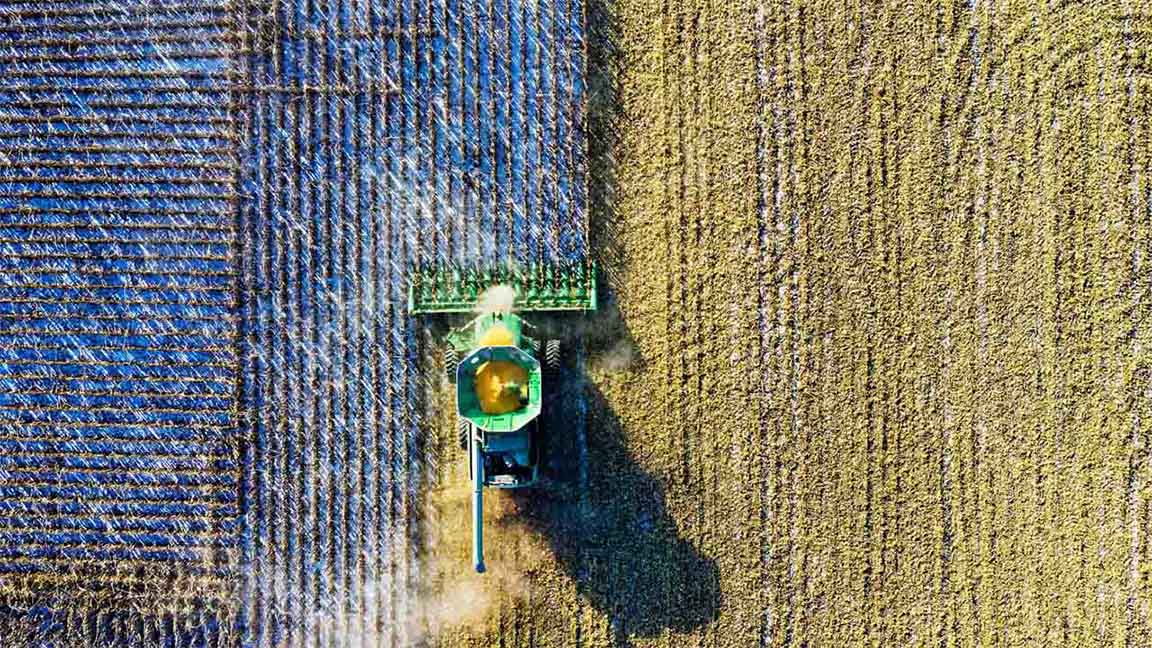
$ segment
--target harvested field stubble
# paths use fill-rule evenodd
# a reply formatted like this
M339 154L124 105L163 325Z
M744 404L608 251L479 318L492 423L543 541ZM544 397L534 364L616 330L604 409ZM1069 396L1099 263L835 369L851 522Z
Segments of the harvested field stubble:
M590 6L590 112L595 242L608 276L613 339L589 342L586 433L578 501L531 500L536 517L564 510L570 524L602 530L525 565L523 594L495 607L483 630L443 636L444 645L581 645L591 646L914 645L1147 645L1152 639L1149 617L1149 457L1152 210L1152 13L1140 3L1036 6L1032 3L896 3L864 5L621 0ZM603 558L621 561L637 528L657 529L635 579L614 579ZM596 360L601 348L619 354L624 339L627 362ZM648 510L656 527L633 524ZM606 584L629 590L598 597ZM692 585L682 601L672 591Z

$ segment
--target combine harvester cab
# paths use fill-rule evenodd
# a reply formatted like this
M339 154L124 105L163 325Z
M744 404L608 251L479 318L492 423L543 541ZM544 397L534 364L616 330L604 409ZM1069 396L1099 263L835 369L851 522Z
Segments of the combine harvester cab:
M542 404L544 374L540 361L532 355L539 343L514 332L522 322L513 315L490 314L479 317L475 322L477 343L455 367L456 403L461 446L472 451L475 439L483 449L483 485L500 488L514 488L531 486L536 482L538 471L535 431ZM499 365L522 369L525 378L516 395L519 407L507 412L493 413L487 412L480 401L486 374ZM484 338L505 331L514 336L510 345L484 345ZM475 474L475 462L470 462L470 474ZM549 373L554 375L557 365Z
M595 271L591 266L582 265L559 269L543 267L525 273L514 269L477 273L425 271L415 275L409 291L409 310L414 314L478 313L470 322L451 331L446 337L445 368L448 381L454 385L460 447L468 452L474 525L473 560L476 572L484 572L483 549L483 487L508 489L530 487L539 480L540 417L545 391L558 376L562 361L559 339L543 341L525 334L525 329L533 327L518 314L527 311L571 311L594 310L596 305ZM504 290L508 296L498 308L482 305L489 290Z

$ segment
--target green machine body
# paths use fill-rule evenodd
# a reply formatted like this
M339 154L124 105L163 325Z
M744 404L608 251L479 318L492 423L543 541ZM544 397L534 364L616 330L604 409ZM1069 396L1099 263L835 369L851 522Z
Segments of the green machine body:
M472 492L473 536L473 564L477 572L484 572L483 547L483 488L515 489L533 486L539 479L540 420L546 393L561 378L563 363L561 343L556 339L542 339L532 334L534 326L520 315L527 312L595 310L597 297L595 268L590 264L477 269L447 268L426 268L414 273L409 287L408 304L411 314L435 315L472 314L473 318L447 333L444 367L448 382L454 385L458 442L468 453ZM527 377L520 389L520 407L509 412L487 413L482 409L477 388L477 373L488 362L511 363L523 369ZM513 296L510 302L495 310L484 305L486 294L496 287Z

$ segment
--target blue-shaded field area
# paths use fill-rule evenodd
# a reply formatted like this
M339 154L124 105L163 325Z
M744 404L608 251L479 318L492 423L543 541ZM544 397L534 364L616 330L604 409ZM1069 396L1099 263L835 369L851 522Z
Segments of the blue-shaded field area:
M157 14L144 6L118 11L77 3L8 3L0 8L0 574L4 604L18 610L38 600L57 601L71 588L116 588L139 597L173 592L162 584L185 579L205 602L228 597L228 584L240 578L240 449L235 402L237 378L234 231L238 162L230 86L238 68L229 53L234 23L224 7L202 2L171 14L180 25L151 24ZM19 645L19 633L8 631L5 645ZM177 631L158 633L175 641Z
M413 641L405 623L418 575L418 492L425 462L421 428L426 378L421 371L422 325L404 312L408 271L425 263L583 260L586 253L582 120L582 8L564 0L320 0L269 3L167 0L103 3L73 0L59 3L19 2L0 5L0 541L0 631L33 646L74 639L91 646L404 646ZM69 603L79 584L133 595L138 604L102 608ZM149 612L177 599L176 612Z

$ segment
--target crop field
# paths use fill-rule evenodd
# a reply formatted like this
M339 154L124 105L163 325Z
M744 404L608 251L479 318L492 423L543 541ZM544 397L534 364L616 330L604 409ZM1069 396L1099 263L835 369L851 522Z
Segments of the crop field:
M669 0L123 0L9 1L0 4L0 582L0 646L275 648L817 646L1144 646L1152 642L1152 13L1146 3L905 2L867 3ZM440 362L442 328L407 314L404 287L410 270L432 263L496 262L597 262L603 297L595 315L548 320L570 349L560 388L546 400L545 487L486 498L487 575L471 574L467 471Z

